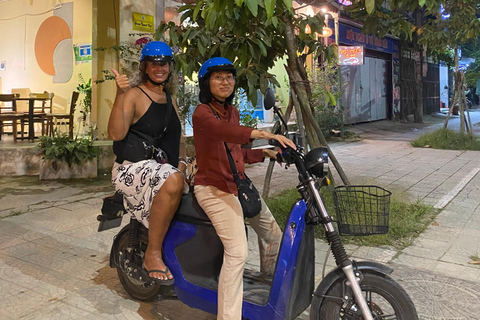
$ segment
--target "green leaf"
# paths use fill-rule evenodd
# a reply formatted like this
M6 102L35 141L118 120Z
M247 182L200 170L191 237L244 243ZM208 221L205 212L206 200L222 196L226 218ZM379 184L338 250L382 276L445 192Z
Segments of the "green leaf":
M206 21L207 19L207 27L210 29L214 29L217 16L217 15L216 11L212 10L209 10L209 12Z
M270 19L272 18L274 13L276 4L276 0L265 0L265 7L267 14L267 18Z
M262 41L261 40L257 42L258 45L261 51L262 56L266 56L267 55L267 51Z
M277 28L278 24L278 18L276 17L272 17L271 21L275 28Z
M425 5L426 1L427 0L419 0L419 2L418 3L420 7L423 7Z
M193 12L193 20L196 21L197 19L198 14L200 10L203 7L204 3L203 1L199 1L196 6Z
M329 99L329 103L332 105L336 106L337 103L336 102L335 96L330 92L327 92Z
M293 13L293 11L292 0L283 0L284 5L285 5L287 10L288 10L289 13Z
M368 14L372 14L375 10L375 0L365 0L365 4L366 10Z
M258 13L258 4L257 0L246 0L245 3L247 7L254 17L257 17Z
M206 49L205 46L202 41L198 41L197 43L197 47L200 52L201 55L204 56L205 56Z
M242 0L235 0L235 4L240 7L242 6L244 1Z

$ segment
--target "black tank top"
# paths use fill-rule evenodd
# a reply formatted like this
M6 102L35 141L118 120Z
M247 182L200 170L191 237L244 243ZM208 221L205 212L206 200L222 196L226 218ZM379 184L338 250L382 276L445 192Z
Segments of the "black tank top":
M139 87L136 87L139 89L152 101L148 109L136 123L130 126L129 131L133 129L150 136L153 138L160 136L166 126L166 131L162 139L157 147L161 148L167 155L169 163L174 167L178 167L179 149L181 130L181 125L172 103L168 103L171 100L167 91L167 103L159 103L153 101L149 95L144 90ZM166 119L167 108L171 108L170 113L168 124L165 123Z

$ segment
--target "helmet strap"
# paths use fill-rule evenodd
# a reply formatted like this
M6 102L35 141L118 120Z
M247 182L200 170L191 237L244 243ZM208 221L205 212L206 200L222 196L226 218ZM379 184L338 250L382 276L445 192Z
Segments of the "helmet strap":
M222 101L218 99L217 98L212 96L213 99L220 104L222 104L222 106L225 102L226 101Z
M228 105L226 101L222 101L212 96L213 100L214 100L220 104L221 106L222 104L225 109Z

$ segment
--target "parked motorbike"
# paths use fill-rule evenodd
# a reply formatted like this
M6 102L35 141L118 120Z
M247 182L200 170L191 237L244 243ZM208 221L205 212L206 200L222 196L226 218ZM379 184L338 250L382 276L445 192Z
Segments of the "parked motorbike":
M394 271L389 267L375 262L363 261L356 262L349 259L333 220L326 209L319 191L328 171L328 153L326 148L317 148L307 152L300 146L295 151L291 148L282 149L282 157L287 166L295 166L298 172L299 183L297 188L301 197L293 205L285 227L274 274L271 278L246 269L244 275L244 300L242 309L243 319L259 320L294 319L310 306L310 320L329 320L336 319L361 320L386 319L409 320L418 319L414 305L405 290L388 275ZM223 259L223 246L210 221L195 200L193 194L184 195L164 240L164 260L174 277L173 288L178 299L187 305L213 314L217 313L217 295L218 279ZM144 279L141 272L142 262L148 243L148 230L132 217L130 222L115 236L110 255L110 267L116 268L120 282L129 295L138 300L153 301L158 297L163 285ZM332 253L338 267L326 275L315 290L314 225L322 224ZM123 210L121 195L105 198L102 213L98 218L100 222L99 231L120 226ZM359 209L359 204L365 205L365 199L356 200L364 191L352 186L346 186L341 190L354 199L353 210ZM265 96L265 108L273 108L286 127L285 122L274 105L274 95L270 90ZM364 235L369 233L372 226L359 226ZM385 205L372 205L369 201L367 206L385 211ZM345 233L349 225L338 223ZM358 220L351 223L358 232ZM270 144L279 147L274 139ZM384 232L380 226L376 231Z

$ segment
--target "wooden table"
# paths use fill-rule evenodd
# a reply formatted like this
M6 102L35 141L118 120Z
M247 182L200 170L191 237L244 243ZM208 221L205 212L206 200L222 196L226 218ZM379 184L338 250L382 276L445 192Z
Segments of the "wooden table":
M34 109L35 101L45 101L49 100L49 98L29 97L21 97L14 100L19 101L28 101L29 103L29 109L28 116L29 126L28 139L33 141L35 139L34 124Z

